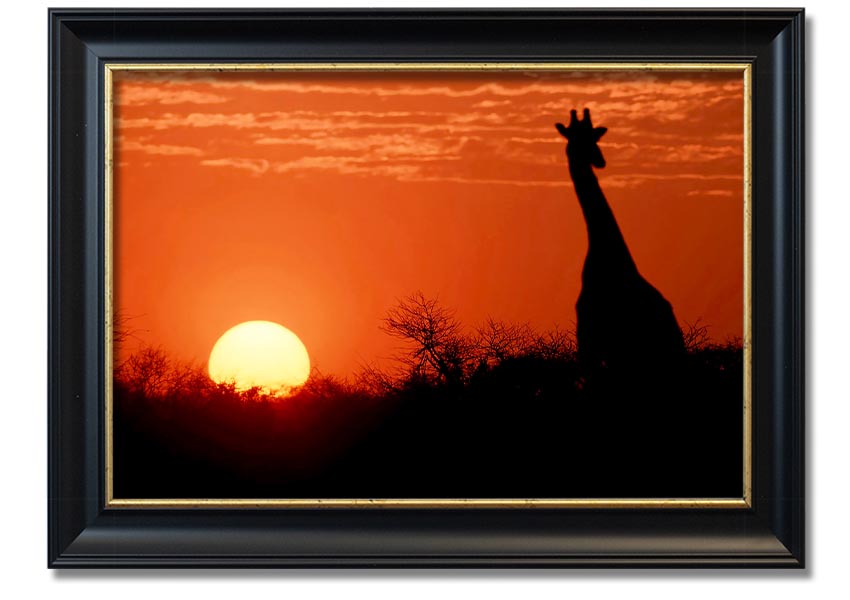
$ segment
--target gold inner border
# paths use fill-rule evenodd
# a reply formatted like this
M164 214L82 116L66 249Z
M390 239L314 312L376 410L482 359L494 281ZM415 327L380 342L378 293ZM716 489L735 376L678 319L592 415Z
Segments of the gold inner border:
M657 62L579 63L511 63L491 62L469 63L377 63L105 63L104 68L104 277L105 291L104 295L105 451L105 508L116 508L449 508L590 508L621 509L626 508L739 509L752 507L752 199L752 65L748 63L693 63ZM488 499L480 498L290 499L115 499L113 486L113 316L113 74L117 71L200 71L221 72L244 71L314 72L449 71L670 71L677 72L722 71L741 72L744 85L744 295L743 358L744 362L743 425L743 496L739 498L569 498Z

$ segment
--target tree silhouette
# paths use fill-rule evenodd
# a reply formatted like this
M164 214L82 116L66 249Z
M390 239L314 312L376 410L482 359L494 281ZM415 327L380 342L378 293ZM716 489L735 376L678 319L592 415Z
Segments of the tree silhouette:
M113 317L112 337L114 346L119 347L132 338L139 340L138 334L144 330L132 327L132 321L138 316L118 312Z
M115 377L125 385L130 392L148 398L159 398L174 397L183 394L202 394L216 386L204 369L195 364L176 361L169 357L162 348L144 345L131 355L121 364L116 369Z
M477 335L475 342L478 353L479 363L494 366L506 360L522 357L534 357L546 360L556 360L573 359L576 350L574 333L556 327L542 333L534 330L528 323L516 324L489 318L475 330Z
M171 365L168 357L161 347L154 347L144 346L134 353L123 363L117 369L116 376L125 383L131 392L150 398L160 396L165 390L171 370Z
M537 338L534 332L527 323L519 324L510 323L489 317L484 323L476 329L477 337L477 345L480 355L481 362L491 365L511 358L515 358L527 352L535 345Z
M406 366L413 377L450 386L462 385L474 360L475 344L463 334L462 324L455 318L454 312L440 305L436 298L428 298L420 290L399 301L397 305L389 310L380 328L393 337L403 340L408 344L407 353L396 359Z
M693 352L703 349L711 343L711 340L708 331L708 326L702 323L702 319L698 318L692 323L687 321L682 329L682 332L686 351Z
M557 327L535 336L532 351L533 354L544 359L567 359L571 360L575 358L576 352L575 334L561 329Z

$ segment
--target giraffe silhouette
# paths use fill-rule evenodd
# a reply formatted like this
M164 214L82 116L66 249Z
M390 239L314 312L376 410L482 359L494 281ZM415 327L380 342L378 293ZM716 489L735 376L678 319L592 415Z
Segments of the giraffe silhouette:
M608 129L592 125L589 109L584 109L583 120L572 109L569 127L557 122L556 128L567 140L566 153L570 173L587 228L588 248L582 273L582 288L576 304L578 359L590 378L604 371L608 375L627 375L629 383L644 380L660 382L673 374L662 372L684 356L683 336L669 301L640 274L593 169L605 167L606 162L597 143Z

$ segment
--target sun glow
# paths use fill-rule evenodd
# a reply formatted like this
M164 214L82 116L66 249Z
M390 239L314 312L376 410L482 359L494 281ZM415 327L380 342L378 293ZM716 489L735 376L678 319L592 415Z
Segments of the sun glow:
M208 366L210 377L217 382L234 382L238 390L245 390L259 386L264 392L285 395L306 381L310 372L310 360L305 346L293 332L279 324L268 321L247 321L239 324L226 331L215 344L210 354Z

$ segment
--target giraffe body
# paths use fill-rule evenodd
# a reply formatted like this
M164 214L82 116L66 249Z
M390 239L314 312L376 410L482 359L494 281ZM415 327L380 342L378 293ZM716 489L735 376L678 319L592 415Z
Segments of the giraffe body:
M588 249L582 273L582 289L576 304L578 355L581 362L590 373L604 370L609 373L626 374L630 377L654 378L659 376L658 369L670 366L685 354L682 333L669 302L660 292L641 276L637 268L593 169L605 167L605 162L597 143L607 129L592 127L589 112L586 108L583 121L578 119L572 110L570 127L557 124L558 130L568 139L567 152L570 173L587 227Z

